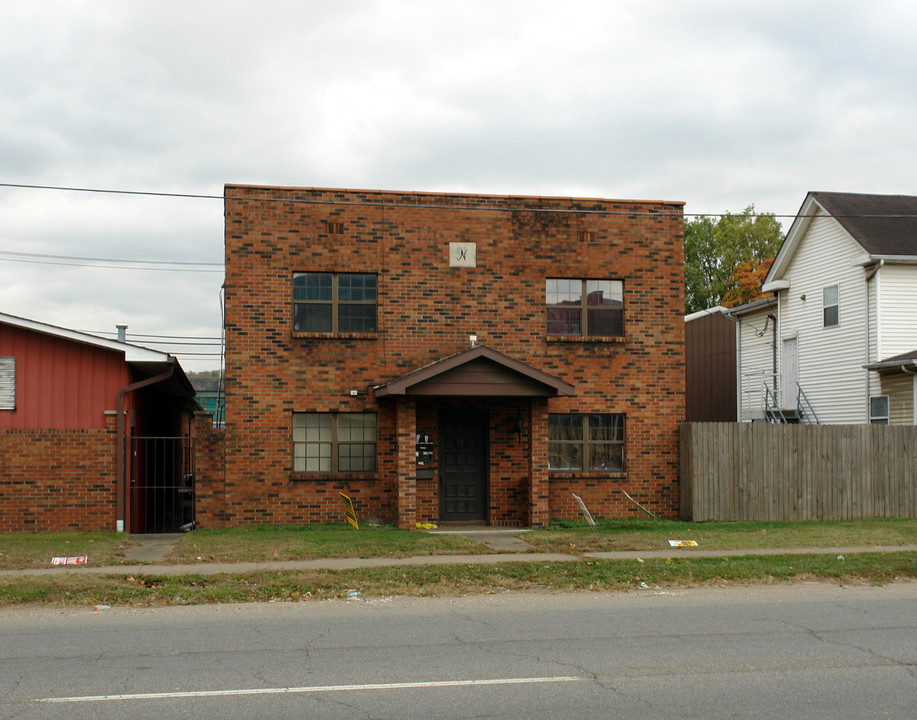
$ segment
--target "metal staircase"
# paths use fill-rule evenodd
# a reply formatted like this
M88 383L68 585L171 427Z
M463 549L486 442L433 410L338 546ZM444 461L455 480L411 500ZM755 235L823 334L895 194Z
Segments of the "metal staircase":
M800 384L796 383L797 391L795 408L780 408L776 392L764 381L765 421L773 423L800 424L820 424L818 417Z

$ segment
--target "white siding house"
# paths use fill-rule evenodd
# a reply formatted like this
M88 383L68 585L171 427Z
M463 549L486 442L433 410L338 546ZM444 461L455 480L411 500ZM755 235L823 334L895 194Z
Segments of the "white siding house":
M738 378L737 417L740 423L764 419L767 404L766 391L777 386L775 381L779 378L777 346L779 342L777 323L777 303L775 298L765 298L734 309L728 313L736 322L736 341Z
M740 397L751 398L745 378L762 372L762 358L776 347L777 370L769 385L777 406L757 404L740 408L740 420L788 418L792 421L838 424L876 422L917 425L917 197L814 192L807 196L761 288L774 294L777 341L768 334L756 335L745 330L746 324L761 329L760 310L754 302L730 312L738 320Z

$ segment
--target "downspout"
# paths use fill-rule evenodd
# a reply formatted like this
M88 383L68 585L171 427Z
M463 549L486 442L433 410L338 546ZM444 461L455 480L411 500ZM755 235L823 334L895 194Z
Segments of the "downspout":
M117 532L124 532L127 515L126 490L126 441L124 409L124 399L127 394L170 378L174 372L176 361L171 355L168 359L168 368L160 374L126 386L120 389L117 396L117 411L116 425L117 433L116 462L117 466L116 497L117 515L116 528Z
M870 282L886 262L882 258L871 270L867 271L865 279L865 357L867 366L871 361L869 349L870 335ZM866 422L870 422L870 415L871 411L870 406L870 371L866 369L865 384L865 396ZM877 343L877 359L881 357L878 332L879 325L878 320L878 311L879 301L877 288L876 307L877 319L876 323Z
M778 371L777 360L778 354L777 336L778 332L777 323L777 318L772 314L768 314L767 319L772 322L772 363L773 385L774 393L777 394L777 377Z

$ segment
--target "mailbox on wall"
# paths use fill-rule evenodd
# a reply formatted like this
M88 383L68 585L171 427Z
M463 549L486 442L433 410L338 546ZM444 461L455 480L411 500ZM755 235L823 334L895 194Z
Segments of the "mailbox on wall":
M418 478L432 478L434 473L435 465L435 446L428 434L418 434L416 437L416 447L415 452Z

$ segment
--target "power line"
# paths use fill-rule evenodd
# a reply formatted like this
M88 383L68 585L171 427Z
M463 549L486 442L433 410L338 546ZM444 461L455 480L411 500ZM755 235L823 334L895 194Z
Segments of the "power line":
M0 187L90 193L192 199L245 201L252 202L275 202L279 203L363 207L457 210L503 212L518 212L591 215L617 215L663 217L669 213L600 209L534 208L522 205L514 207L498 206L426 205L420 205L415 203L360 200L347 200L261 197L125 190L65 186L33 185L13 183L0 183ZM728 215L744 217L771 216L777 218L797 218L798 214L752 213L683 213L681 217L722 217ZM858 217L911 218L917 215L859 215L842 217ZM260 186L250 186L258 190Z
M157 338L166 339L171 341L192 340L202 340L213 341L214 344L219 344L223 339L218 336L179 336L152 334L130 333L132 338ZM118 335L113 331L99 331L79 330L86 334L102 336L111 335Z
M127 265L107 265L90 263L58 262L51 260L44 260L4 257L0 257L0 260L11 262L34 264L50 265L79 268L92 268L149 271L170 272L215 273L223 273L223 270L216 270L185 268L155 267L134 267ZM119 262L133 262L131 261L116 261ZM4 251L0 251L0 254L4 254Z
M36 258L48 258L58 260L69 260L91 262L109 262L138 264L161 265L202 266L214 266L222 267L224 262L201 262L179 261L155 260L126 260L114 258L104 258L72 256L23 252L0 250L0 254Z

